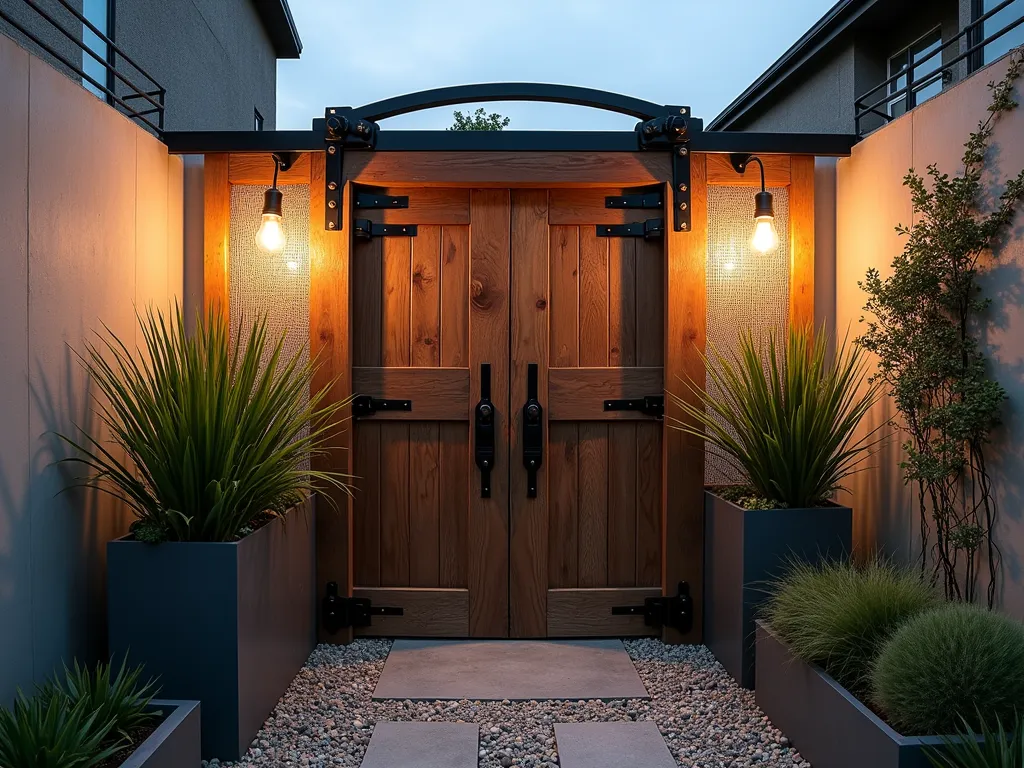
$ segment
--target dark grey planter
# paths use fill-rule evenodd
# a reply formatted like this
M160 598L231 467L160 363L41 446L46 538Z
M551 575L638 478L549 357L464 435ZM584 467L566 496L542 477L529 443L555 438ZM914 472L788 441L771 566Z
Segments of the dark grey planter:
M899 734L820 668L796 658L785 644L763 622L757 621L756 703L776 727L784 733L803 757L813 765L827 768L932 768L924 752L924 746L942 746L944 740L940 736L910 737Z
M706 490L705 494L704 641L732 677L745 688L753 688L755 660L755 621L758 610L767 597L768 582L782 573L789 562L798 559L812 563L849 555L852 547L852 509L836 505L807 509L747 510Z
M165 711L166 717L148 738L121 764L120 768L198 768L201 764L201 752L200 703L196 701L153 700L149 708Z
M237 761L315 646L315 523L312 503L268 524L236 543L185 542L151 545L124 538L108 543L108 616L110 653L118 657L128 652L132 663L145 665L146 673L159 676L162 696L201 701L202 758Z

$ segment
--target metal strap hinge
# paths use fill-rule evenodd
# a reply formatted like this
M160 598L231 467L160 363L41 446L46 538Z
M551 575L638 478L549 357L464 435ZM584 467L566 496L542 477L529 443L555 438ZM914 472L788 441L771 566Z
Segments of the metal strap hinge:
M643 605L612 607L611 611L612 615L643 615L645 626L674 628L684 633L688 632L692 629L693 621L693 600L690 595L688 582L679 582L677 589L677 594L673 596L667 596L646 598Z
M607 196L605 199L606 208L613 209L659 209L663 207L663 202L661 192L649 192L651 193L634 194L619 196Z
M597 225L596 234L600 237L641 237L647 240L657 239L664 235L664 221L660 219L649 219L645 221L626 224L606 225Z
M355 207L361 209L407 209L409 206L409 197L405 196L383 195L374 193L360 192L355 195Z
M664 414L664 395L646 396L640 398L618 399L604 400L604 411L635 411L661 419Z
M374 606L369 598L345 597L338 596L337 582L328 582L322 608L322 622L325 629L332 634L343 628L364 627L372 625L372 616L404 616L404 609L399 607Z
M400 399L386 399L376 398L369 395L359 395L352 400L352 414L355 419L374 415L378 411L412 411L412 401Z
M375 237L403 236L408 237L413 237L417 235L418 226L414 224L383 224L364 219L355 219L354 224L354 236L363 239L371 239Z

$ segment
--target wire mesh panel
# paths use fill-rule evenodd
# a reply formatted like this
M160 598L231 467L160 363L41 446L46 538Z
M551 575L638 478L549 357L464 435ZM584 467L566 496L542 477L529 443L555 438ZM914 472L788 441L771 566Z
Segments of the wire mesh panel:
M751 187L708 186L708 241L706 273L707 307L707 348L712 360L715 349L729 358L737 352L740 332L750 329L758 339L765 339L769 329L784 332L788 325L790 256L788 187L768 188L774 197L775 222L779 243L775 250L762 254L750 247L753 228L754 191ZM742 477L710 446L706 454L705 481L710 484L723 484L741 481ZM709 375L706 382L708 394L719 395Z

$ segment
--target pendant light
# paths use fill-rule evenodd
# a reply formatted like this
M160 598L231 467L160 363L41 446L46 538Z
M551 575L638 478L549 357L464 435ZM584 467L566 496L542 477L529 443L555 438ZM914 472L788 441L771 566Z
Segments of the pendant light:
M751 241L751 248L760 253L768 253L778 248L779 240L774 221L773 195L766 191L764 165L759 157L747 154L731 154L730 158L732 165L738 173L743 174L750 162L756 162L760 169L761 191L755 194L754 229Z
M256 236L257 245L264 252L270 254L280 254L284 250L287 240L283 222L282 206L283 196L277 187L279 171L286 171L293 165L295 157L292 153L273 154L274 170L272 187L265 192L261 223Z

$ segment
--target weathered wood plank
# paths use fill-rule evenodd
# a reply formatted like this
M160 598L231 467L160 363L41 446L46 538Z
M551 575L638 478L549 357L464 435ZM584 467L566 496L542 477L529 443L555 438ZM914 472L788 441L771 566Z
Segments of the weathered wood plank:
M613 423L608 425L608 586L613 587L635 587L636 571L636 541L637 457L636 425L631 423Z
M382 301L384 293L383 283L382 238L368 241L359 241L353 244L352 275L352 299L351 320L354 337L352 341L353 364L357 366L380 366L382 350Z
M646 598L660 596L660 588L621 588L617 589L553 589L548 591L548 637L602 637L649 636L658 634L655 628L645 626L643 615L611 615L612 607L643 605Z
M356 634L360 636L387 637L467 637L469 626L469 592L465 589L423 589L370 588L354 590L354 597L369 598L374 605L396 607L402 607L403 616L374 616L372 626L357 629Z
M451 588L458 587L465 588L468 584L468 549L470 478L469 425L462 423L447 422L439 424L440 454L439 582L441 587Z
M549 586L561 588L577 586L578 582L578 459L577 455L578 435L577 425L572 423L552 423L550 427L547 468L549 480L549 495L548 572Z
M420 226L417 237L411 238L412 252L411 304L411 347L410 366L438 366L440 362L440 337L441 295L440 270L441 229L437 226Z
M750 164L744 174L738 174L732 166L728 154L708 154L700 156L706 158L707 184L719 185L760 187L760 170L756 163ZM786 186L790 184L790 155L758 155L764 164L766 186Z
M411 357L411 276L412 238L397 237L393 238L382 238L382 272L383 276L382 291L382 351L381 364L386 367L409 366Z
M549 216L549 224L553 226L576 225L593 229L599 224L612 224L642 222L649 218L657 218L665 216L662 209L642 209L634 208L626 209L606 208L606 197L660 191L661 185L655 187L591 189L552 189L549 194L550 203Z
M579 233L580 246L579 265L579 366L608 366L608 330L609 326L608 289L608 252L610 239L598 237L595 230L581 226Z
M380 426L381 434L381 465L387 468L387 475L381 481L380 526L380 560L381 586L394 587L410 587L410 443L408 423L382 422Z
M552 368L549 373L549 397L548 408L550 420L573 421L617 421L648 420L654 418L635 411L604 411L605 399L623 399L661 394L664 388L662 367L627 368L602 367L597 368Z
M608 547L608 425L599 423L585 422L578 425L579 438L578 449L578 527L578 587L603 587L607 585Z
M636 582L637 587L656 587L660 585L661 569L662 440L662 426L659 422L636 423L637 447L636 464Z
M356 393L386 399L412 399L412 411L380 411L370 418L377 421L450 420L465 420L470 418L471 409L470 396L470 370L466 368L413 368L355 367L353 371L353 386Z
M636 364L636 339L637 329L635 241L631 238L609 238L609 332L608 365L613 366L632 366Z
M435 422L414 422L409 425L410 433L410 464L409 471L410 493L409 503L410 549L409 581L412 587L440 587L439 546L440 491L439 484L439 425Z
M204 231L203 294L204 314L214 310L219 311L225 319L229 319L229 273L230 209L230 188L228 178L228 168L229 158L227 154L218 153L205 155L203 171L204 195Z
M578 317L579 232L575 226L558 226L550 229L550 316L549 339L550 363L551 367L575 367L579 361L578 342L579 338Z
M273 183L275 161L270 154L243 153L230 155L228 174L230 184L269 186ZM279 172L277 182L279 186L310 183L311 169L311 154L321 153L301 153L289 170ZM323 228L322 218L319 225Z
M353 456L356 491L352 504L353 512L354 545L353 552L355 581L353 586L380 586L380 503L381 475L380 425L371 423L360 423L355 428Z
M798 327L814 324L814 253L815 249L814 232L814 158L809 156L793 156L792 161L792 179L789 196L789 220L791 244L790 299L789 321L791 326Z
M441 226L466 225L470 224L470 190L432 187L414 187L410 188L394 187L363 187L358 192L386 195L400 195L409 197L408 208L365 209L356 208L355 214L359 218L365 218L378 223L430 225Z
M441 312L440 365L448 367L462 367L469 363L469 261L470 257L469 228L461 226L447 226L442 229L441 246L441 291L442 301Z

